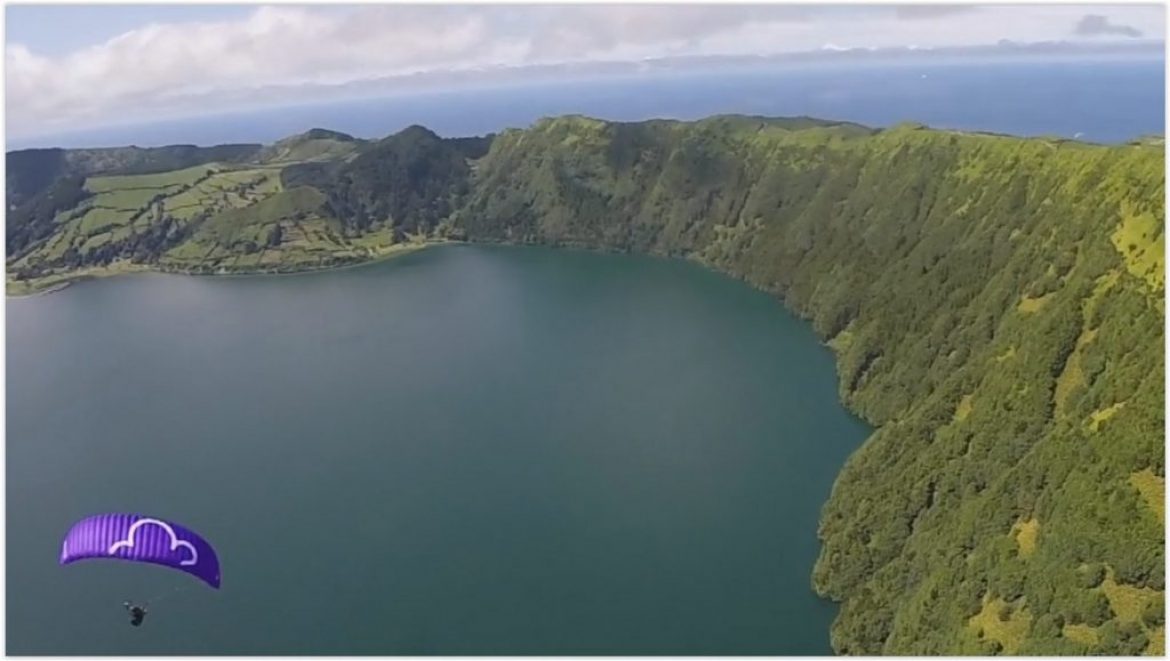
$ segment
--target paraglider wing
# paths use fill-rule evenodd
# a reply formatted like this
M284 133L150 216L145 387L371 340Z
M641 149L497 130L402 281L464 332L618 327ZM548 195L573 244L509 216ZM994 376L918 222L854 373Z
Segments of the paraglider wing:
M62 565L85 559L109 558L158 564L189 573L218 589L220 585L220 569L217 555L209 543L191 530L169 521L135 514L115 514L91 516L76 523L67 534L62 546L60 560Z

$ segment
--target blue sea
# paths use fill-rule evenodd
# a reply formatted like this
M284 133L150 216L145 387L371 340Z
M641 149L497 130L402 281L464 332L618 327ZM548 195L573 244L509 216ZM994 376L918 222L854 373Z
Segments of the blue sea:
M412 124L421 124L445 136L481 135L511 127L523 128L543 116L577 113L610 120L633 121L651 118L695 119L721 113L814 117L857 122L878 128L910 120L941 128L988 131L1025 136L1055 135L1103 143L1123 142L1143 135L1165 133L1165 61L1161 58L1120 61L965 61L923 63L776 65L717 70L645 74L597 79L406 94L388 98L314 104L103 129L44 138L10 140L6 148L187 144L209 145L232 142L269 142L319 126L365 138L380 138Z

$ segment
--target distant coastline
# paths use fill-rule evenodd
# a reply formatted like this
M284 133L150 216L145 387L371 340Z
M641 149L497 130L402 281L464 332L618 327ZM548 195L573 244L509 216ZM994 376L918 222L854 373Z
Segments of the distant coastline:
M10 137L7 148L92 148L114 145L160 146L178 143L205 145L246 142L270 142L315 126L328 126L362 138L382 136L418 122L447 137L478 135L526 126L540 117L576 112L616 121L638 121L659 117L692 120L717 113L736 112L774 116L805 114L885 127L911 118L936 127L992 131L1023 136L1050 134L1071 137L1079 131L1095 142L1115 143L1163 129L1163 58L1161 46L1145 55L1101 55L1096 60L1021 55L1008 47L983 60L931 57L931 52L908 50L875 61L858 52L825 52L812 59L731 58L727 61L615 64L612 71L583 72L553 67L534 80L529 71L492 85L482 84L483 72L469 72L455 80L403 89L401 79L372 82L375 89L332 98L327 89L317 90L311 103L276 96L271 106L240 108L209 118L142 119L122 124ZM908 102L910 92L936 101L930 107ZM1122 115L1113 110L1119 104L1128 108ZM476 107L476 113L463 112L469 103ZM189 107L221 107L192 103Z

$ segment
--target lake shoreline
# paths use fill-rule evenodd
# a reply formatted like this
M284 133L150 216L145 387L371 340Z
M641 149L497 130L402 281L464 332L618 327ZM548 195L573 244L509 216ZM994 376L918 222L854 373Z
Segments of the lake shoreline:
M268 276L294 276L337 271L371 265L438 245L465 243L460 241L450 240L430 240L419 243L402 245L378 255L357 262L305 268L283 271L268 271L260 270L233 272L201 272L144 265L129 265L137 268L116 268L102 267L85 272L58 274L45 277L54 280L51 284L22 293L10 293L13 283L25 284L30 281L19 281L7 280L6 285L6 299L23 299L50 294L61 291L72 285L89 280L147 273L190 276L194 277L241 278Z
M6 298L15 300L20 299L26 299L46 295L66 289L71 285L82 280L80 277L76 279L72 279L59 283L47 286L47 287L26 293L18 294L10 294L6 292Z

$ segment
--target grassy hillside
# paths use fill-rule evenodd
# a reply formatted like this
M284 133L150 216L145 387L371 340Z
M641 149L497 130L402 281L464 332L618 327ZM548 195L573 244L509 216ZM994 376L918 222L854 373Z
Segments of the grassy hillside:
M8 213L8 267L10 292L26 293L63 284L73 275L88 277L124 272L128 265L191 273L286 272L350 264L394 254L425 239L442 240L450 229L441 225L470 183L469 155L483 155L487 139L444 140L420 127L412 128L377 142L359 141L344 134L318 129L252 150L244 160L212 162L147 174L119 174L131 168L124 159L112 161L111 170L58 177ZM207 148L200 155L240 155L234 148ZM8 155L10 162L21 163L32 157L26 151ZM77 162L80 158L66 151L62 159ZM19 168L10 176L22 180ZM96 150L118 154L126 150Z
M256 144L241 144L204 147L181 145L152 148L127 147L96 149L32 149L9 152L6 156L6 192L9 205L20 204L46 188L55 180L62 177L83 177L94 174L137 174L168 171L213 162L240 162L250 160L258 154L261 146Z
M1164 147L1159 140L1107 148L1074 142L937 131L910 124L885 131L815 120L718 117L698 122L611 123L566 116L482 140L444 140L417 126L378 142L351 142L338 134L306 134L246 164L219 163L145 177L59 178L17 210L24 249L9 256L10 289L58 281L79 269L136 266L192 271L296 270L369 259L428 236L583 246L686 257L734 275L778 296L809 321L838 355L841 399L878 429L843 469L821 519L823 549L811 581L817 591L843 604L831 636L839 653L1160 654L1164 635L1164 354Z
M261 151L258 160L268 163L291 163L315 161L327 161L344 159L358 150L362 143L353 137L343 133L318 128L279 141Z

